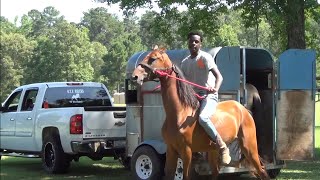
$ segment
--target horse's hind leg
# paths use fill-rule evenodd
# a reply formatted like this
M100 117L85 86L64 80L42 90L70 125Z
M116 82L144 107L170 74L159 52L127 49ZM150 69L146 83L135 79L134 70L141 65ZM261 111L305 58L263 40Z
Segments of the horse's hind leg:
M238 135L239 139L239 142L242 152L245 156L250 164L253 165L256 170L256 171L261 179L270 179L267 173L263 167L262 166L259 159L257 143L256 136L256 131L253 119L252 118L248 113L245 118L250 118L243 121L247 121L242 124Z

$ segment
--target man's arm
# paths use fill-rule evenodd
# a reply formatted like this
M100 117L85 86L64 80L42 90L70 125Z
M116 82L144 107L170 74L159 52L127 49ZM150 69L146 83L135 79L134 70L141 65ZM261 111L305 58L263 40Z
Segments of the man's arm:
M214 66L213 68L208 71L212 72L216 79L215 83L215 87L210 87L210 91L217 92L218 92L221 85L223 81L223 78L217 66Z

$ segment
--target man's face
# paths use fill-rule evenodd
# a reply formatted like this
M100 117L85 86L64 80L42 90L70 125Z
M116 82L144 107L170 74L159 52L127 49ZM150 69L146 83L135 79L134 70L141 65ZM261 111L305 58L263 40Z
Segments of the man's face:
M189 38L188 42L188 46L189 50L192 55L197 55L199 51L199 50L201 47L201 43L200 36L198 35L193 35Z

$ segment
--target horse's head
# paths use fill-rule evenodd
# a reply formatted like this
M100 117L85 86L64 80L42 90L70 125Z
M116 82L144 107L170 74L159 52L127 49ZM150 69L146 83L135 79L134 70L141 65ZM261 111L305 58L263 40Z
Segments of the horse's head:
M147 55L138 66L134 69L132 76L133 80L135 80L138 84L142 85L143 83L144 82L153 80L159 77L159 71L164 71L168 73L172 73L173 65L167 54L165 53L165 49L160 49L156 48Z

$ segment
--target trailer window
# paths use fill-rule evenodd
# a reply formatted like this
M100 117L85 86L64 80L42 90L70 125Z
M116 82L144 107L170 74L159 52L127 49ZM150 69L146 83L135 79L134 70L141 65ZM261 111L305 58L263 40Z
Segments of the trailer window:
M137 87L135 83L128 79L126 79L125 82L125 98L126 104L135 103L137 102Z
M52 108L73 107L77 107L98 106L111 106L111 101L107 92L104 88L100 87L80 87L76 86L74 87L59 87L51 88L47 89L46 93L45 94L44 100L48 106L47 108Z

